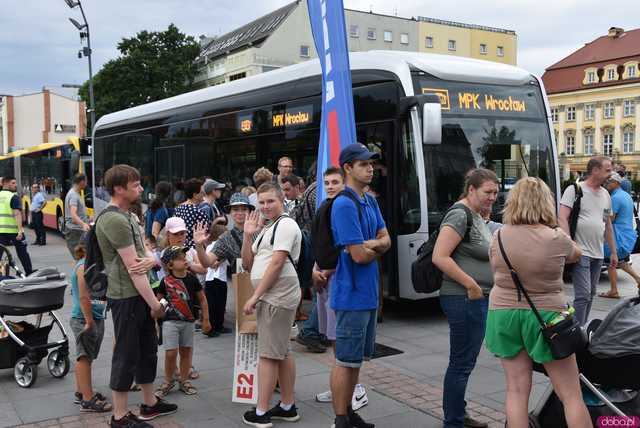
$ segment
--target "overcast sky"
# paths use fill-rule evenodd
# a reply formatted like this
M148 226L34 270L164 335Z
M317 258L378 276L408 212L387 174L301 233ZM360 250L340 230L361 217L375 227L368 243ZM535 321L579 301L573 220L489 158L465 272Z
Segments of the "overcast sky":
M561 59L587 42L605 34L611 25L629 29L640 26L638 0L603 1L599 0L457 0L450 1L432 0L344 0L345 7L385 14L396 14L403 17L422 16L504 28L515 30L518 36L518 65L536 74L542 74L545 68ZM81 83L88 77L87 60L77 58L77 52L81 47L78 33L68 20L69 16L81 21L79 10L70 10L63 0L0 0L3 11L0 15L0 93L17 95L40 90L44 86L58 86L64 83ZM172 22L182 31L193 36L223 34L286 4L287 0L82 0L92 34L94 74L107 61L117 56L116 44L123 37L130 37L142 30L164 30Z

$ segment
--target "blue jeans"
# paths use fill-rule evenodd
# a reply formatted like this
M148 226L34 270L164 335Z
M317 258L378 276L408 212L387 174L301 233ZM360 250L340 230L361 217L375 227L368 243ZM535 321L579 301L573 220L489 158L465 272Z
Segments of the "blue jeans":
M320 340L323 338L319 332L319 328L317 308L317 296L315 290L312 290L312 299L311 312L307 320L303 322L303 327L300 333L301 337L310 339L315 340Z
M450 329L450 349L449 364L445 376L443 398L444 428L463 428L463 424L466 404L465 395L468 379L475 365L485 334L485 327L488 309L488 299L469 300L467 296L449 295L440 297L440 304L447 318Z
M580 260L576 264L573 269L572 277L574 288L574 298L575 316L582 326L586 326L594 297L596 294L597 287L600 277L603 259L596 259L586 256L581 256Z

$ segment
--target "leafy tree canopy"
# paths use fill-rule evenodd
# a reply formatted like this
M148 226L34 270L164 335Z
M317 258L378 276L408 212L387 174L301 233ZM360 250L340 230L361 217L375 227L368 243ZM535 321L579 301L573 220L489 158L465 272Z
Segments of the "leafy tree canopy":
M121 56L107 62L93 78L94 94L97 120L102 115L184 93L193 89L193 81L198 70L194 62L200 51L199 45L193 37L181 33L175 25L170 24L167 30L160 32L141 31L134 38L123 38L118 47ZM82 99L89 105L88 81L86 81L79 92Z

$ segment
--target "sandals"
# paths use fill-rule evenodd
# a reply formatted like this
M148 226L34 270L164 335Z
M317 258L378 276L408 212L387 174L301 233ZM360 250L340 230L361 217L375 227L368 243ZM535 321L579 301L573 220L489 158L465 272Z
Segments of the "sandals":
M599 293L598 295L599 297L615 299L619 299L620 297L619 293L613 293L610 291L606 291L608 292Z
M81 404L82 400L82 393L81 393L77 391L74 394L74 404ZM93 398L97 398L98 401L107 401L107 398L99 392L95 392Z
M193 395L197 394L198 390L191 384L191 382L187 380L188 381L180 382L179 389L181 391L186 395Z
M194 380L199 378L199 372L192 366L189 373L189 379Z
M110 412L113 408L111 404L106 401L98 399L98 394L95 394L91 400L87 401L82 400L80 404L81 406L80 412L90 412L97 413Z
M167 396L171 390L175 388L176 384L175 381L171 381L173 382L163 382L159 388L155 391L155 395L160 398L163 398Z
M190 369L189 373L188 375L189 379L193 380L198 379L200 375L198 371L192 366ZM178 370L174 375L174 380L176 381L180 381L180 374Z

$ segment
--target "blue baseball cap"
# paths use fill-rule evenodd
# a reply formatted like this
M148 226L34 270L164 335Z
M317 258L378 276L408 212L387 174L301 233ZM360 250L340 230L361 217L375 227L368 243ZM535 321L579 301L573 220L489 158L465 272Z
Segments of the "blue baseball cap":
M364 144L358 143L347 145L341 152L339 157L340 167L346 163L358 160L376 160L380 159L380 155L378 153L370 152Z

